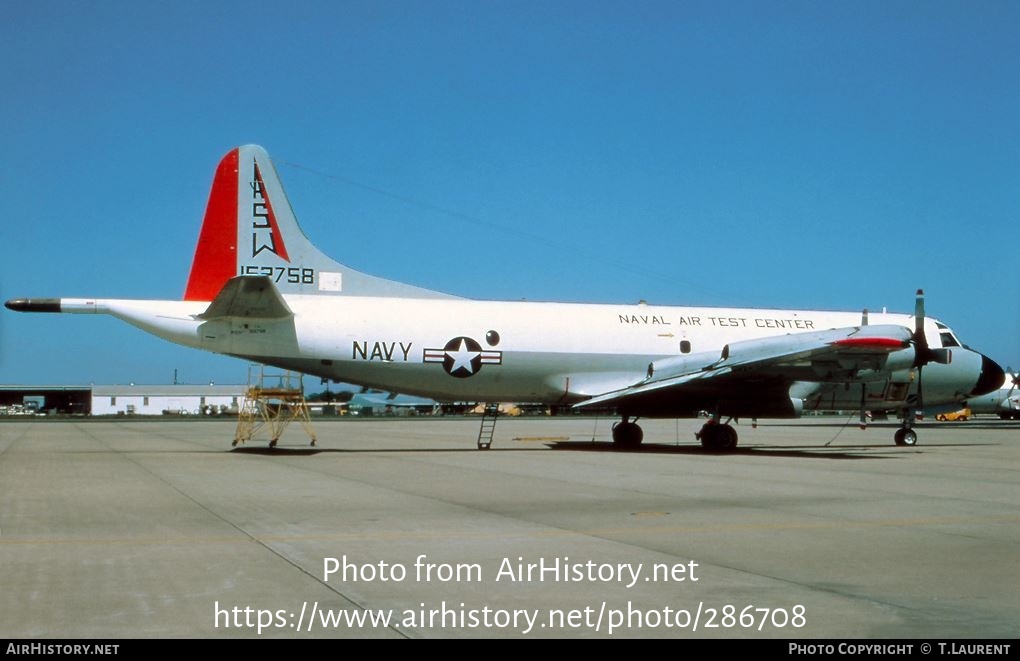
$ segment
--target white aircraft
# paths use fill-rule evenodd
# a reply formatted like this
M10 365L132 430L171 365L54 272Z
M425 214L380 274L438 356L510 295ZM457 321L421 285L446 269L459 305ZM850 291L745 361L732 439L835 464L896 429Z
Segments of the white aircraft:
M22 312L106 313L173 342L325 378L446 401L528 402L614 409L620 418L612 430L615 444L634 447L643 440L638 417L684 417L706 411L712 416L697 436L708 451L734 449L738 436L728 421L740 417L796 417L806 410L861 409L895 409L902 411L903 425L894 435L897 445L914 445L913 411L927 405L959 402L996 390L1004 372L994 361L962 345L947 326L925 315L919 290L914 315L821 311L518 302L469 300L361 273L332 260L313 246L300 229L269 156L260 146L248 145L231 150L218 165L183 301L71 298L13 299L5 307Z
M980 396L969 398L964 403L974 414L985 413L998 415L1002 420L1020 420L1020 390L1016 390L1020 383L1020 374L1007 369L1002 382L995 390Z

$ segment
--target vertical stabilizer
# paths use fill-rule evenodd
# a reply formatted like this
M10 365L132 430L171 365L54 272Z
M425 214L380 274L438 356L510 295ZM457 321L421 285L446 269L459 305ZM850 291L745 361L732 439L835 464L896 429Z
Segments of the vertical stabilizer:
M212 301L230 278L240 275L265 276L284 294L298 294L450 298L445 294L364 274L341 264L326 256L309 241L300 228L275 169L266 151L255 144L236 148L223 157L216 171L185 294L183 300Z

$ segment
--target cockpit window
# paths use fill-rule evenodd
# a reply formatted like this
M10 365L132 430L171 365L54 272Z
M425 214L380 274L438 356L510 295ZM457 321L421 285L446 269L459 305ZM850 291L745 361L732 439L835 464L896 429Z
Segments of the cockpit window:
M940 336L942 347L956 347L961 346L954 336L951 331L947 330L940 331Z
M963 346L955 337L949 327L938 321L934 322L939 331L940 338L942 347L946 348Z

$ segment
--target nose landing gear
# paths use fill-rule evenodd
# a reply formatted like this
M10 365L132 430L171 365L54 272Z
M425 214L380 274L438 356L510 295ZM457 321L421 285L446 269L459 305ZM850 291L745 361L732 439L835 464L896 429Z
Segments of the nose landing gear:
M894 435L894 441L897 446L912 446L916 445L918 438L916 432L911 428L912 424L912 411L904 409L902 412L903 423L901 428L896 431Z

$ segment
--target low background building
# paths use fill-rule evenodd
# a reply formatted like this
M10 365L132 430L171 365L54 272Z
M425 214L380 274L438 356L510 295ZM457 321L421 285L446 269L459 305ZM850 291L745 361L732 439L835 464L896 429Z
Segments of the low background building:
M248 387L244 385L178 385L165 385L92 386L91 415L236 415L241 404Z
M47 386L14 384L12 385L0 385L0 416L48 414L87 415L91 412L92 385L69 385Z
M208 385L186 384L164 385L66 385L62 386L0 385L0 416L23 415L144 415L148 416L171 415L236 415L248 388L246 385Z

